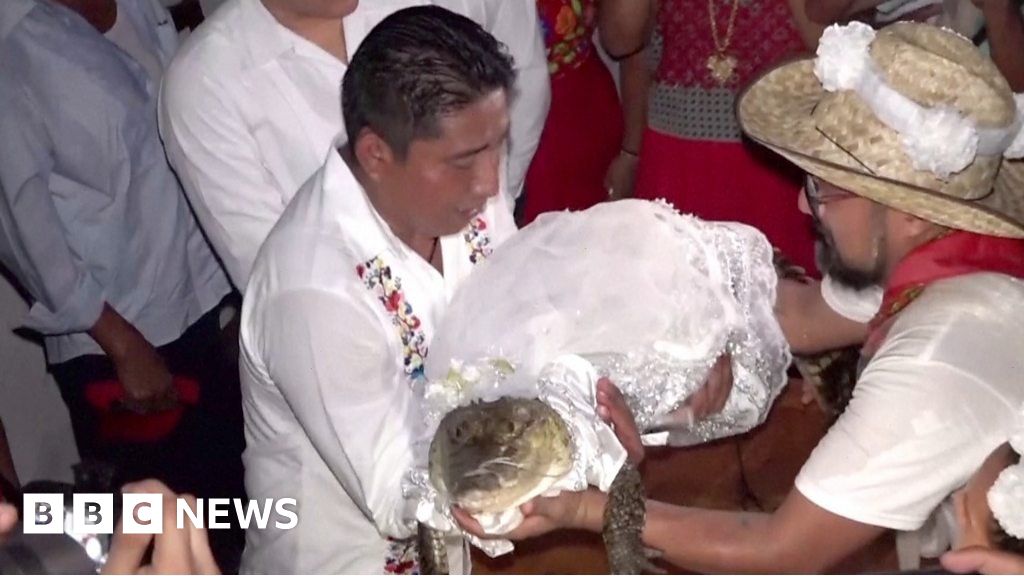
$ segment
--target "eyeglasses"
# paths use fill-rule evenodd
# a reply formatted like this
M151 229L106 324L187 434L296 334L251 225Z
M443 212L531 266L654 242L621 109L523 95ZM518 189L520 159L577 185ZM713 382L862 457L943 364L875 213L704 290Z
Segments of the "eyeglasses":
M854 193L832 186L827 193L822 193L817 178L809 174L806 177L804 188L804 193L812 215L819 218L822 214L822 208L825 204L851 198L856 197Z

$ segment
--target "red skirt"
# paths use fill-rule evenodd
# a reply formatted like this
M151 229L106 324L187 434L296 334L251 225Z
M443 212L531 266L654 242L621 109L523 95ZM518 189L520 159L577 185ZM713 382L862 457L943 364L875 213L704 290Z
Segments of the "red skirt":
M802 172L768 150L746 142L723 142L682 139L647 129L644 136L636 183L636 198L665 199L682 212L690 213L707 220L742 222L761 230L772 244L811 274L818 275L814 261L814 237L811 218L799 210L797 205L803 182Z
M526 175L523 226L545 211L584 210L608 198L604 180L609 165L619 152L623 133L622 112L613 78L607 68L594 51L581 65L553 78L551 82L551 105L537 150Z

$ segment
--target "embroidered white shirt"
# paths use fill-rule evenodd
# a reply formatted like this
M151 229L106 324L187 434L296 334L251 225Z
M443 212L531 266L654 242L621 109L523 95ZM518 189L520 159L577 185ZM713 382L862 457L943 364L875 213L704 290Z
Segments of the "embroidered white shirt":
M336 136L344 135L340 93L345 64L278 23L259 0L228 0L186 40L166 76L161 103L161 128L169 158L178 174L200 222L238 289L244 290L257 251L292 196L319 167ZM411 5L436 4L470 17L507 45L516 62L517 82L511 105L511 129L506 193L518 192L542 131L551 95L544 47L538 26L534 0L375 0L360 2L355 12L344 19L345 40L350 57L373 27L391 13Z
M400 241L375 211L339 153L332 151L325 166L298 192L258 255L243 307L241 322L241 367L247 448L244 456L247 492L251 498L297 498L298 526L291 530L249 530L242 570L275 573L382 573L390 537L408 537L414 532L413 511L402 492L402 479L413 464L412 442L418 417L414 381L437 325L455 288L473 269L474 263L516 230L504 200L498 195L464 232L440 238L444 276ZM455 547L456 561L462 549Z

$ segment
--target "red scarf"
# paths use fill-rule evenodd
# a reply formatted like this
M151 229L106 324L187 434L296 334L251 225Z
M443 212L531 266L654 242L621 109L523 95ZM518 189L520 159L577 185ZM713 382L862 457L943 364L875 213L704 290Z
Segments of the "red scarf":
M869 334L862 351L862 359L870 358L880 347L899 312L912 302L932 283L944 279L975 273L991 272L1004 274L1018 278L1024 278L1024 239L1013 239L990 236L961 231L956 231L913 249L896 267L885 289L881 308L869 325Z

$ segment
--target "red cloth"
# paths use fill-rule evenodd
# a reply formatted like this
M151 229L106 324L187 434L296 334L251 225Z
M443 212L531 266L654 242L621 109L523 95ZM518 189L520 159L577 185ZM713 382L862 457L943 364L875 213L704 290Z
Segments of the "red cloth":
M736 90L752 81L758 75L780 61L807 51L794 21L789 3L785 0L739 0L733 33L729 38L727 53L737 58L736 75L725 85L727 89ZM663 38L662 57L654 80L661 84L709 89L721 89L707 68L707 59L716 51L708 8L708 0L660 0L657 21L658 30ZM729 19L733 6L733 0L714 0L719 42L726 40Z
M658 133L648 128L644 136L636 186L636 197L647 199L666 199L682 212L691 213L706 220L737 221L756 227L789 258L812 274L816 274L813 226L809 216L799 211L797 204L803 183L802 174L798 169L766 150L747 143L686 140Z
M918 247L913 250L897 264L888 281L879 312L870 324L870 333L862 351L862 356L871 357L881 345L897 315L926 289L933 282L967 274L987 272L1001 273L1018 278L1024 278L1024 240L994 237L962 231L956 231Z
M527 224L543 212L586 209L606 199L608 194L603 182L609 165L619 152L623 130L622 112L612 76L595 52L591 51L584 61L574 68L565 69L551 80L552 95L550 108L540 142L526 176L523 224Z
M178 394L179 405L170 409L154 413L138 414L120 408L118 404L124 397L124 387L116 380L106 380L93 382L86 386L85 398L96 410L99 416L99 435L102 440L110 442L147 443L157 442L168 436L178 425L187 407L196 405L199 400L200 391L198 382L193 379L182 376L173 376L173 382Z

